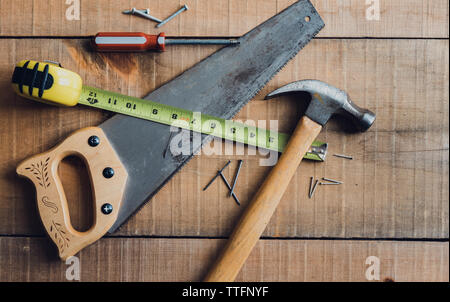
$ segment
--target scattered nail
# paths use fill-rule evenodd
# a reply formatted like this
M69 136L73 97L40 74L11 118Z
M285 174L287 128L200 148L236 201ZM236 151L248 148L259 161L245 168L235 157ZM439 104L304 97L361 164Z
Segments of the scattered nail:
M176 16L182 12L188 10L188 6L186 5L183 6L183 7L173 14L164 20L159 22L160 23L155 26L158 28L162 26L168 22Z
M234 191L235 186L237 182L238 177L243 163L243 160L239 160L238 168L234 179L232 187L231 186L230 197L231 197Z
M308 192L309 199L310 197L311 199L311 195L313 183L314 178L312 177L310 177L309 194Z
M136 10L135 8L132 8L130 14L135 15L137 15L150 20L154 21L158 23L162 22L161 20L157 18L152 16L148 13L144 12L140 10Z
M343 158L351 160L354 158L351 156L339 154L334 154L335 157Z
M146 14L150 14L150 10L148 8L146 9L141 9L137 10L134 8L131 9L129 10L125 10L121 12L124 14L133 14L133 9L136 10L134 11L139 11Z
M315 182L313 187L312 190L310 198L312 198L316 190L317 186L319 182L318 178Z
M219 171L219 174L225 183L229 190L231 190L231 187L229 183L223 174L222 171ZM234 194L236 193L232 193L232 195L237 204L240 206L240 203L236 195Z
M224 167L220 170L218 172L208 184L204 187L203 191L205 191L214 181L222 172L231 162L231 160L229 160Z
M322 180L323 180L334 183L338 184L342 184L343 182L327 178L323 177Z

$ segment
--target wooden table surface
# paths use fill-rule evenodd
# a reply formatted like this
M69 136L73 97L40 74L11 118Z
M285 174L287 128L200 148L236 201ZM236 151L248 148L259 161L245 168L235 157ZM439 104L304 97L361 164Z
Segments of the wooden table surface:
M279 120L280 131L291 131L302 111L291 97L263 101L267 93L289 82L311 78L322 80L347 91L356 103L375 112L378 117L373 127L364 134L349 134L341 129L339 120L330 120L318 138L330 144L330 153L351 154L355 159L350 161L329 156L324 163L302 162L269 225L238 277L238 281L366 281L367 258L374 255L380 259L380 280L409 281L449 281L449 62L449 0L380 0L380 20L367 20L366 11L370 5L360 0L314 0L313 3L325 21L326 26L315 39L290 62L235 118L242 120ZM59 108L31 102L14 95L10 83L14 64L23 59L60 61L63 66L80 74L85 84L139 97L160 86L215 51L218 46L171 46L163 53L121 54L101 54L92 52L87 45L87 37L99 31L139 31L157 33L152 22L137 17L122 15L120 11L131 7L148 8L154 16L164 18L185 3L191 8L161 28L170 36L215 36L232 37L241 35L289 5L293 0L190 0L180 1L120 0L81 1L80 20L66 20L66 10L70 7L62 0L0 0L0 281L65 281L67 265L57 258L56 252L40 223L32 184L15 174L15 168L21 160L48 149L79 128L97 125L112 115L87 108ZM78 254L81 266L81 281L199 281L204 276L246 205L271 168L258 165L260 156L245 155L197 155L136 215L117 232L98 241ZM92 220L91 199L88 177L81 160L69 157L60 166L59 170L69 202L73 226L86 231ZM225 173L230 180L233 176L239 159L245 160L236 192L243 204L240 208L228 196L224 185L218 180L205 193L201 189L228 159L234 160ZM340 186L319 187L312 200L307 197L310 176L340 179L345 183Z

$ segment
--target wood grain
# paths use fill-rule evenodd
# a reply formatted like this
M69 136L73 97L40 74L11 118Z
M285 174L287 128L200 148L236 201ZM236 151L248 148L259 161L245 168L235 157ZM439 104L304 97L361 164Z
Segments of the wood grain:
M449 281L449 242L425 242L318 240L261 240L257 245L235 281L367 281L365 274L367 268L366 259L370 256L377 256L380 261L380 281L390 280L397 281ZM203 278L217 251L224 241L219 239L168 239L146 238L105 238L97 243L88 247L79 254L80 264L80 282L94 281L199 281ZM66 281L66 269L70 266L54 258L53 252L45 238L34 238L0 237L0 281Z
M448 238L448 45L448 41L430 40L314 40L269 83L236 117L242 120L279 120L279 131L291 132L304 107L291 97L264 101L263 97L271 91L294 80L311 78L320 79L347 91L352 99L359 105L370 109L377 114L377 120L369 132L361 134L348 134L343 119L331 119L318 138L330 143L330 153L345 153L354 156L353 162L331 156L324 164L304 161L263 236L280 237L440 238ZM164 54L100 55L83 51L83 42L60 40L11 40L0 40L0 51L5 54L0 60L0 127L0 186L2 205L0 209L0 234L43 234L34 207L35 201L32 187L14 176L15 167L19 161L31 155L47 150L73 131L83 127L98 125L108 114L85 108L59 108L30 102L14 95L9 83L13 67L18 60L27 58L60 60L65 67L79 73L87 84L135 96L142 96L214 51L214 47L176 47ZM259 166L260 156L238 155L230 156L202 155L195 158L179 173L130 221L116 234L125 235L197 236L228 236L239 215L271 168ZM218 181L204 193L201 189L227 159L245 159L236 193L244 205L238 208L227 196L225 187ZM310 176L335 178L344 181L344 185L318 189L312 200L306 198ZM229 180L234 176L235 162L225 172ZM181 64L170 64L174 57ZM35 47L41 43L47 47Z
M295 0L232 0L228 1L218 0L189 0L183 1L191 8L159 29L155 29L155 23L142 18L124 15L120 12L133 6L137 8L149 8L152 15L164 19L180 8L180 2L175 0L136 0L132 1L124 0L100 0L96 1L80 0L80 20L66 20L66 10L70 7L60 0L0 0L0 36L80 36L93 35L100 31L141 31L149 33L157 33L162 30L173 36L240 36L291 4ZM312 1L327 25L318 37L419 37L448 38L448 18L449 4L448 0L380 0L380 20L369 20L365 17L370 6L363 0L314 0Z

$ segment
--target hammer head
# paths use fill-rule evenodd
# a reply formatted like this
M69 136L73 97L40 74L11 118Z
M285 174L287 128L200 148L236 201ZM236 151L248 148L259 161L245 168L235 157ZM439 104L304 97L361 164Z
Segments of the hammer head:
M341 114L351 119L357 128L359 130L363 132L370 128L375 120L375 114L367 109L360 108L352 102L346 92L321 81L315 80L303 80L288 84L268 94L265 99L268 99L283 95L299 92L305 92L309 93L311 97L311 101L305 113L309 118L321 125L325 125L332 115L337 114Z

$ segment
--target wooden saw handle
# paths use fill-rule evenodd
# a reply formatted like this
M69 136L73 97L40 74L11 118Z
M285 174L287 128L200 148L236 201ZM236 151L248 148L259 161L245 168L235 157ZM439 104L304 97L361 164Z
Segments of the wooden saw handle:
M269 222L273 214L291 179L295 173L303 157L323 127L307 117L303 116L297 126L277 164L271 171L240 219L222 252L205 279L206 282L232 282L238 273Z
M42 222L48 234L58 249L60 258L64 260L73 255L88 245L94 242L104 235L114 223L118 214L128 175L119 158L102 130L96 127L90 127L76 131L61 143L47 152L32 157L19 164L17 171L19 175L29 178L33 183L36 189L37 203ZM71 224L67 201L58 172L58 166L62 159L73 154L83 159L89 172L95 208L94 213L94 225L85 232L77 232ZM107 178L112 174L104 172L105 168L113 168L113 177Z

